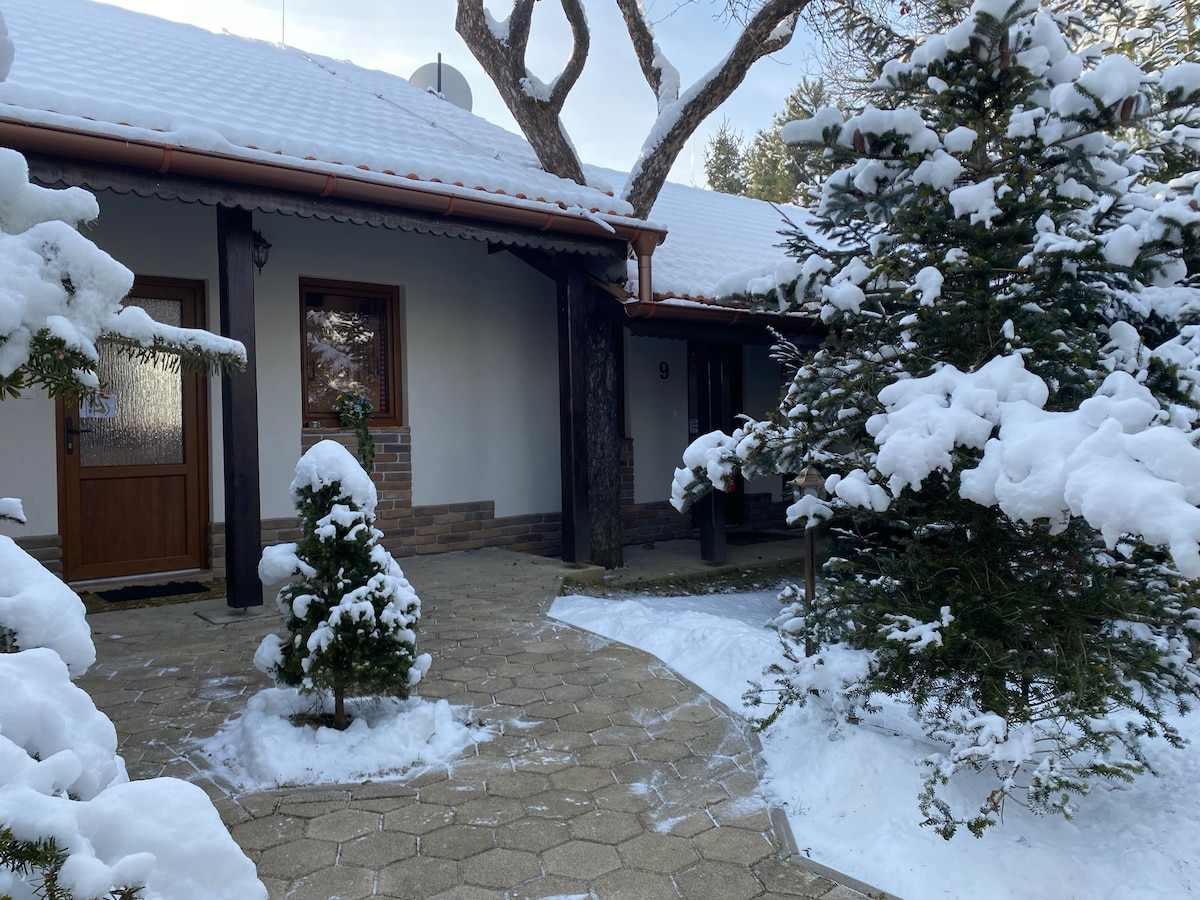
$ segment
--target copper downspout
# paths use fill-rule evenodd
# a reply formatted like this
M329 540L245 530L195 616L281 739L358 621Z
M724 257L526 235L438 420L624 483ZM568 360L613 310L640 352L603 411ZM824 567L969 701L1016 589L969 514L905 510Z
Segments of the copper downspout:
M117 165L160 173L172 173L325 197L372 203L447 216L475 218L494 223L587 236L636 242L640 273L644 257L647 270L653 249L665 239L666 231L645 225L610 222L611 232L594 219L572 214L567 207L560 213L495 200L483 195L475 197L435 190L415 184L384 183L360 177L310 170L280 161L246 159L213 152L84 133L65 128L0 118L0 145L29 152Z

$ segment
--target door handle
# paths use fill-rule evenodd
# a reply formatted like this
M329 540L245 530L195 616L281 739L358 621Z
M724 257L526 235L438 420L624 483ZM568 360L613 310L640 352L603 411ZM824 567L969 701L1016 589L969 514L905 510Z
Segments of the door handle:
M65 451L68 456L74 454L75 443L74 436L78 434L89 433L93 430L89 428L73 428L74 418L69 416L65 418L64 427Z

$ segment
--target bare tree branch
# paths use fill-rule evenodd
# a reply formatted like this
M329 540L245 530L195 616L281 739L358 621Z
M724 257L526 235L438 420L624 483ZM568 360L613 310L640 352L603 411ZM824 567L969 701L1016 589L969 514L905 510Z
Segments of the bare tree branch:
M573 0L561 3L572 32L573 46L572 53L563 71L555 81L551 96L551 105L560 111L568 94L582 73L590 45L590 33L586 17L583 10L581 0Z
M580 162L561 124L560 113L567 96L582 72L590 46L590 36L581 0L559 0L572 30L573 50L563 72L549 84L549 92L537 90L543 85L526 67L526 56L535 0L513 0L512 11L503 28L493 29L481 0L457 0L456 30L492 81L546 170L581 184L585 182Z
M764 56L786 47L791 41L798 16L810 0L766 0L748 18L732 49L716 71L672 100L660 97L660 114L624 189L624 198L632 204L636 215L643 218L648 215L672 165L689 137L711 112L727 99L743 80L751 65ZM650 30L635 0L616 0L625 15L627 8L635 10L637 23L630 27L630 16L626 14L626 22L644 73L656 67L654 53L646 61L645 40ZM652 76L647 74L647 80L654 87ZM661 81L655 95L663 89Z
M644 76L661 105L662 69L655 61L661 52L654 40L650 24L646 19L640 0L616 0L629 34L638 60Z

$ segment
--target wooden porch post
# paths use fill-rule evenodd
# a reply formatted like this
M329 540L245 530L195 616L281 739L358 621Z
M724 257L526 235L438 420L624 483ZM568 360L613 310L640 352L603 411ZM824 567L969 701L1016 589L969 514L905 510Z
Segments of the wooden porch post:
M718 429L726 429L732 414L730 407L730 379L725 354L720 346L711 342L689 341L689 348L696 356L696 378L698 433L702 435ZM714 564L725 563L727 556L726 523L726 493L714 489L696 504L696 514L699 521L702 560Z
M258 564L261 553L261 527L255 338L254 271L251 257L252 239L252 214L245 209L217 206L220 317L221 335L242 341L248 354L246 371L222 377L222 402L227 590L227 605L238 609L263 605L263 588L258 576Z
M591 560L587 410L586 284L582 268L566 255L557 277L560 410L560 464L562 483L562 557L565 562L579 562Z
M622 552L620 508L620 442L618 361L623 349L620 326L596 311L587 316L587 400L586 423L588 445L591 546L590 561L607 569L619 568L622 564Z

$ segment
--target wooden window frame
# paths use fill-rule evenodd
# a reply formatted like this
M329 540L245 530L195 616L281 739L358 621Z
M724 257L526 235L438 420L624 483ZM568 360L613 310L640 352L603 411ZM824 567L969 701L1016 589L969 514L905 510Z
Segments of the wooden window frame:
M402 322L404 302L404 286L303 277L299 281L299 308L302 418L305 427L312 427L312 423L319 423L318 427L340 427L337 416L328 412L310 411L309 406L309 377L307 327L307 299L310 293L332 293L352 296L381 303L384 315L384 326L389 348L385 370L392 409L387 411L378 410L370 422L373 426L396 427L404 424L404 392L402 356L404 351Z

